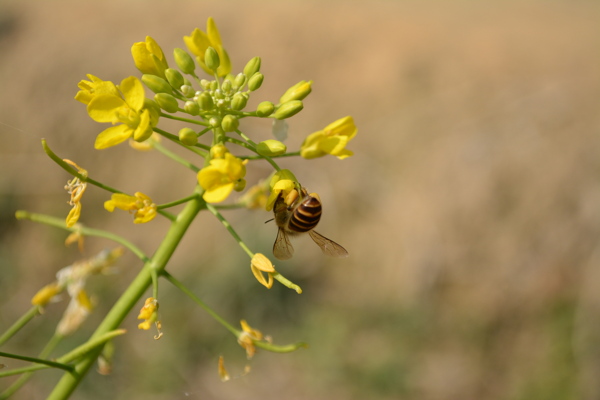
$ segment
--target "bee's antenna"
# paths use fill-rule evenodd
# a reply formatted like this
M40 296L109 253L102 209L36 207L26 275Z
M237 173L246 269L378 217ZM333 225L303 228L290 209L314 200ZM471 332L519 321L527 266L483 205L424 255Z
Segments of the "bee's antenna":
M270 219L266 221L265 220L265 224L274 220L274 218L273 218L271 219Z

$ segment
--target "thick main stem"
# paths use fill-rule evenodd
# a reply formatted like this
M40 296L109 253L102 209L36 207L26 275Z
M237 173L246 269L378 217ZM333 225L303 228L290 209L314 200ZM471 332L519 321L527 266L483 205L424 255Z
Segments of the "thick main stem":
M151 274L153 269L159 273L164 269L186 231L197 214L205 205L201 197L201 189L197 188L196 192L198 196L189 202L173 222L163 241L150 261L146 263L141 271L111 309L91 337L92 339L117 329L125 318L142 297L151 284ZM47 399L53 400L67 399L75 389L97 358L102 348L91 352L75 365L75 371L71 373L65 373Z

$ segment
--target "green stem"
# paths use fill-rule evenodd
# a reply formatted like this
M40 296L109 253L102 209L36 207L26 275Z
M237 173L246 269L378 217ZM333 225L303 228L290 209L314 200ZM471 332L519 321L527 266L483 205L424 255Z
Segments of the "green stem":
M243 241L227 220L225 219L213 205L207 203L206 207L225 227L228 231L234 238L240 246L249 256L251 259L254 255L254 254Z
M85 236L92 236L105 238L120 244L128 249L144 262L147 262L149 259L138 247L122 237L111 232L95 229L85 227L78 224L72 227L66 227L64 219L54 217L42 214L31 213L23 210L16 211L16 217L18 220L25 219L41 223L63 229L72 232L79 232Z
M36 316L40 314L40 307L36 305L37 306L33 306L22 316L10 327L0 337L0 346L8 340L21 329L31 320Z
M163 209L173 207L187 202L197 197L198 197L198 194L194 194L178 200L160 205L157 206L157 209Z
M31 377L34 371L47 368L45 365L35 365L18 369L14 369L6 372L11 372L19 374L23 374L10 386L5 391L0 394L0 400L6 399L10 397L24 385ZM38 356L38 358L47 359L52 352L60 342L64 336L55 333Z
M161 113L159 117L164 118L185 122L204 126L209 126L208 122L199 121L197 120L180 117L179 117L164 113Z
M172 224L164 239L150 261L146 262L142 270L117 301L93 334L91 339L97 338L117 328L142 297L151 284L151 270L154 269L158 273L162 272L191 223L205 204L200 196L188 202ZM102 350L99 348L91 351L76 364L74 374L65 374L48 397L49 400L67 399L78 385L83 377L88 371ZM202 192L201 189L197 187L196 192L199 196Z
M296 291L299 294L303 293L301 287L296 284L293 283L279 273L275 273L274 275L273 273L273 278L278 281L285 286Z
M154 127L153 130L169 140L195 153L204 158L206 158L209 154L210 147L201 144L197 144L194 146L188 146L180 142L178 136L174 135L159 128ZM200 150L200 148L207 150L207 151Z
M281 158L286 157L299 156L300 155L300 151L296 152L285 153L280 155L270 156L272 158ZM255 156L239 156L238 158L242 159L255 160L261 160L265 158L265 157L261 155L257 155Z
M255 143L247 136L241 131L240 130L236 130L236 134L237 133L248 143L255 148L244 146L244 147L248 148L254 152L258 154L257 149L256 151L257 144ZM272 165L276 171L280 171L281 170L279 166L275 163L271 157L267 156L261 156ZM242 143L244 142L239 142Z
M268 351L279 353L285 353L292 352L300 348L307 348L308 344L304 342L299 342L287 345L276 345L263 341L253 341L254 345L257 347L264 349Z
M181 164L197 173L200 169L185 159L172 152L163 146L159 143L155 142L153 145L153 147L166 156L175 161Z
M162 276L164 277L171 283L180 290L201 307L218 322L222 325L233 334L237 337L242 331L236 329L230 324L221 317L200 299L192 292L179 281L166 271L162 271Z
M118 336L125 334L127 330L121 329L117 329L107 332L96 337L93 337L85 343L79 346L68 353L58 358L57 361L63 363L67 363L75 361L85 356L89 353L99 348L101 349L104 345L107 342Z
M114 193L124 193L119 190L103 184L87 176L82 175L75 169L70 165L64 161L53 152L49 147L45 139L42 139L42 145L46 154L56 163L62 168L70 174L80 179L81 181L86 182L108 191Z
M73 369L73 366L68 365L58 362L51 361L38 358L19 355L10 353L0 352L0 357L4 357L9 358L36 363L37 364L41 364L46 366L51 367L62 369L72 373Z

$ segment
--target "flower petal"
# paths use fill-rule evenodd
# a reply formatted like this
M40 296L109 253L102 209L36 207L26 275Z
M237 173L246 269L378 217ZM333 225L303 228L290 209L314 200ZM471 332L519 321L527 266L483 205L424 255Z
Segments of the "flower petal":
M123 107L127 105L124 100L118 96L110 94L100 94L93 97L87 107L88 114L94 121L103 123L104 122L117 122L116 113Z
M123 95L128 106L136 111L140 111L144 105L145 97L144 87L139 79L131 75L130 77L123 79L119 87Z
M208 190L204 193L203 198L206 202L211 203L218 203L224 201L229 195L232 191L234 187L234 183L231 183L219 186L212 190Z
M112 127L106 129L97 136L94 147L97 149L103 149L111 147L121 143L129 138L133 133L132 129L125 125L120 125Z

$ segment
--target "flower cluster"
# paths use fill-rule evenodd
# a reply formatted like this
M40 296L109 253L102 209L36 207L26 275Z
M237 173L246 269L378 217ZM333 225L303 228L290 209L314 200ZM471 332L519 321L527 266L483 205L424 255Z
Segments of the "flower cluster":
M159 314L159 282L167 280L198 304L234 335L250 360L259 348L279 352L293 351L305 344L300 343L284 346L273 345L269 338L242 319L240 330L229 324L167 271L167 264L194 219L202 212L210 213L220 222L250 259L250 272L259 283L269 290L277 282L302 294L302 289L281 274L265 253L252 251L221 212L234 209L273 211L277 233L273 254L281 260L289 259L294 252L287 234L307 233L327 256L344 257L348 254L345 248L313 231L321 216L321 201L317 194L308 192L293 172L282 165L287 157L298 156L307 160L330 155L342 160L354 155L347 147L358 131L351 116L341 118L306 136L299 148L290 150L286 144L288 120L303 110L305 100L312 93L313 80L302 80L291 86L277 100L258 98L258 91L265 81L259 57L252 57L241 69L235 69L215 21L209 17L205 31L197 28L183 38L184 47L166 53L155 39L149 36L131 46L132 62L141 74L113 82L91 74L79 82L75 99L86 106L87 113L92 120L107 126L96 135L93 147L104 151L127 141L134 150L151 151L184 167L186 172L178 175L177 182L189 186L189 195L179 198L168 198L173 193L144 193L134 190L119 190L92 178L93 169L86 170L71 160L60 158L42 141L46 154L73 177L66 184L71 208L65 220L21 211L16 215L68 230L67 244L78 242L81 251L84 237L99 236L122 244L141 260L144 266L88 342L73 350L71 358L57 358L67 370L84 374L89 366L89 357L100 357L104 374L109 372L112 349L108 341L122 331L118 327L131 311L134 303L147 296L142 293L151 288L153 296L147 297L138 315L140 330L157 329L156 340L162 336ZM56 280L40 289L32 299L32 313L38 313L66 292L71 300L55 330L60 338L75 332L91 312L96 300L86 292L86 283L90 276L107 272L124 250L118 248L61 269L56 275ZM112 213L117 209L129 212L135 224L147 224L160 217L166 218L171 225L158 249L150 255L125 238L111 232L88 227L82 221L82 197L90 185L107 192L104 209ZM241 124L249 118L270 123L273 137L253 138ZM219 374L223 381L231 379L220 357ZM154 200L165 197L168 203L157 204ZM249 275L247 265L239 270ZM255 178L258 183L246 185Z

